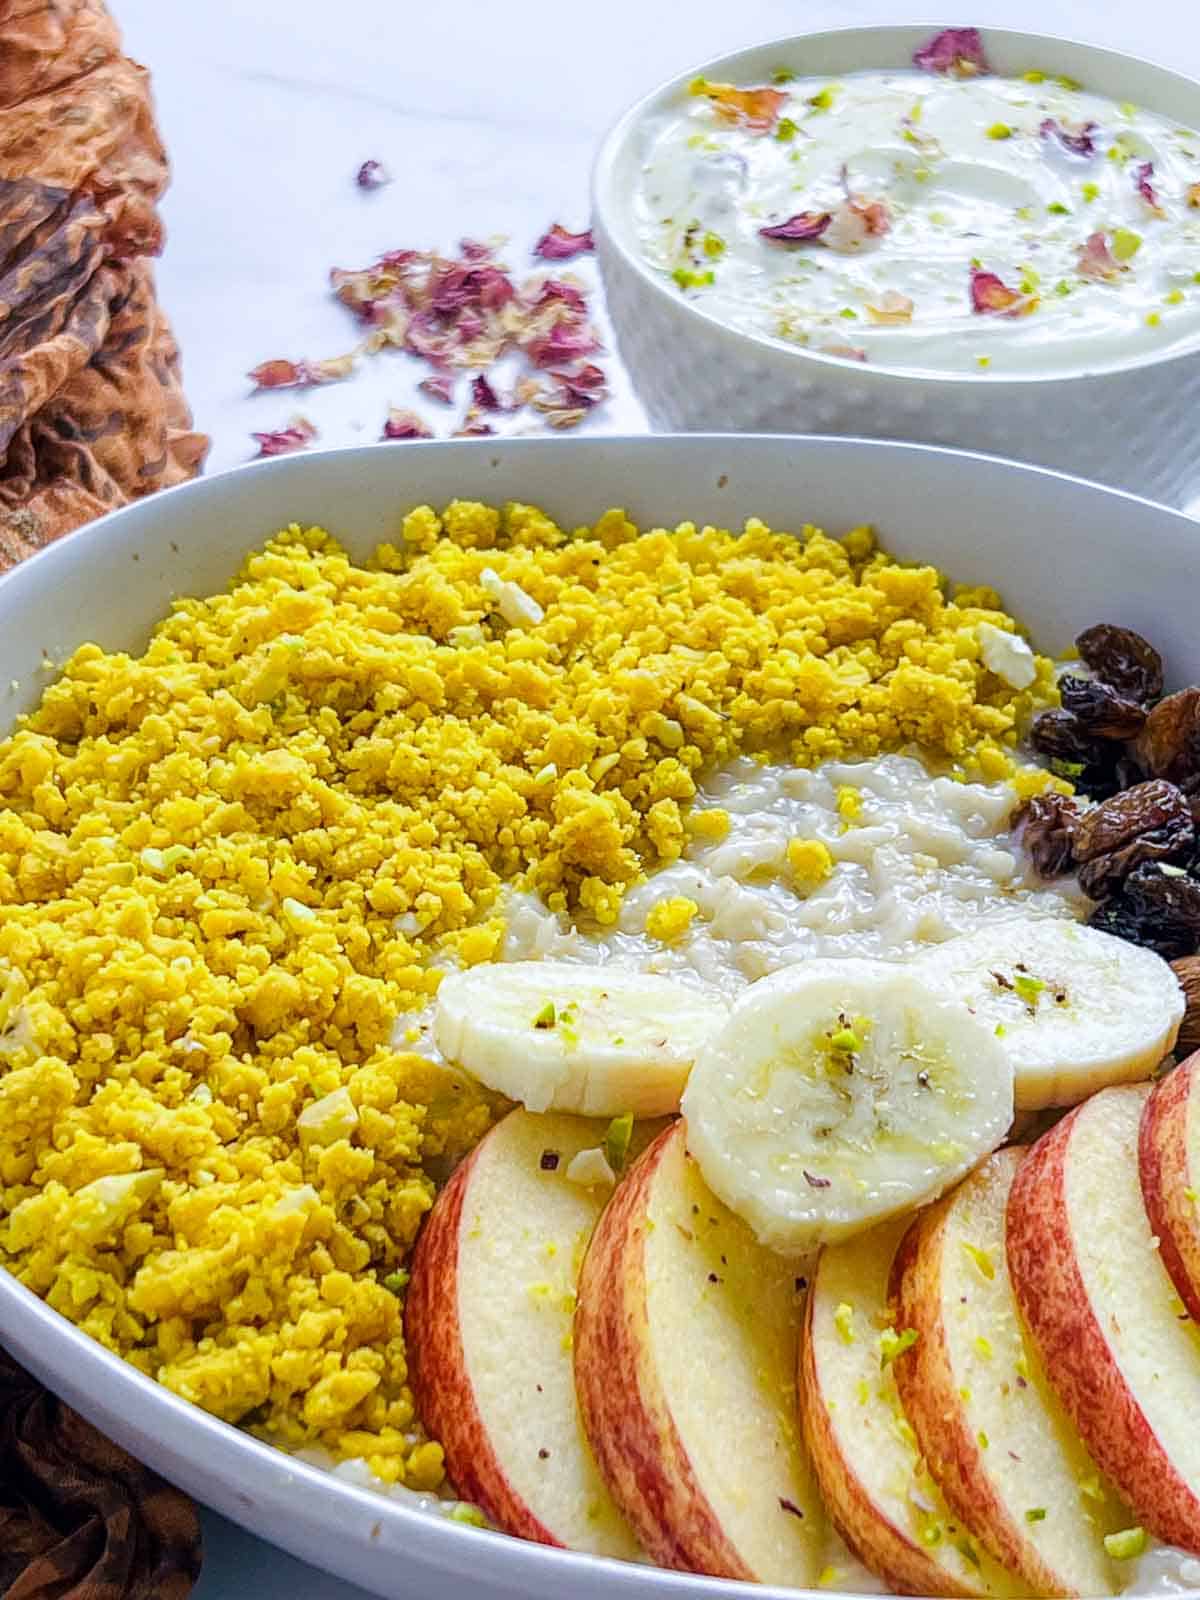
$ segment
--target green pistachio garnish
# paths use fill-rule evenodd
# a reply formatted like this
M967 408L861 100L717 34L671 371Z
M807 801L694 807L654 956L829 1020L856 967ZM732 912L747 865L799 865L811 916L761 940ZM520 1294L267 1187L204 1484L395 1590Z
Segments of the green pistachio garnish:
M715 259L720 257L724 253L726 246L724 239L714 232L710 231L705 234L703 241L703 249L706 256Z
M795 74L791 69L784 67L780 67L773 70L771 74L771 81L776 85L783 85L795 80Z
M1064 204L1056 201L1047 205L1046 209L1049 214L1058 215L1070 215L1070 208Z
M1146 1533L1142 1527L1136 1526L1104 1536L1104 1547L1107 1554L1115 1560L1131 1560L1142 1554L1146 1545Z
M1118 228L1113 231L1112 246L1112 253L1116 260L1123 262L1130 260L1140 248L1142 241L1141 236L1132 230L1122 228Z
M993 140L1007 140L1013 136L1014 130L1010 125L1002 122L995 122L987 130L987 137Z
M555 1005L549 1000L538 1013L533 1020L533 1026L538 1029L551 1029L555 1027L557 1019Z
M611 1120L606 1133L604 1147L606 1160L614 1173L620 1173L624 1168L629 1153L634 1123L633 1113L626 1113Z
M1031 1524L1040 1522L1045 1520L1047 1513L1046 1508L1042 1507L1036 1507L1025 1510L1025 1520Z
M794 139L798 130L797 125L792 119L785 117L780 119L775 135L776 139L781 142L789 142Z
M711 285L715 280L715 275L711 270L701 271L682 266L675 269L672 274L673 280L682 289L703 287Z
M1098 200L1100 193L1099 185L1092 181L1088 181L1083 183L1081 190L1083 198L1088 204Z

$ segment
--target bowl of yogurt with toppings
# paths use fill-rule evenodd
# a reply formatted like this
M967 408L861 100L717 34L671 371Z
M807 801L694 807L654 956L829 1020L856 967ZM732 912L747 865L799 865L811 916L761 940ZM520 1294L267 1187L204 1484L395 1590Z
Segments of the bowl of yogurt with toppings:
M608 136L596 165L594 203L596 241L620 346L656 427L764 428L899 435L1016 455L1181 503L1200 492L1200 452L1186 418L1200 396L1200 85L1151 64L1099 48L1010 30L886 28L840 30L779 41L692 70L641 101Z

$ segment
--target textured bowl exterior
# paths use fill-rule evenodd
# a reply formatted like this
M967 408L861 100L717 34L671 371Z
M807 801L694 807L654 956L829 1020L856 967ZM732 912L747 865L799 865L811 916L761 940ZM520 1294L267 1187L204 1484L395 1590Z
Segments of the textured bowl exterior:
M280 457L162 492L88 524L0 579L0 732L45 691L47 662L61 662L86 639L111 649L139 650L174 596L210 592L229 584L247 550L293 520L326 526L359 561L382 540L395 540L404 510L457 497L535 502L572 527L619 503L643 526L673 526L684 518L736 528L754 514L780 530L815 523L837 533L870 521L898 559L927 561L967 584L994 584L1043 649L1057 651L1097 618L1123 622L1152 636L1167 660L1171 687L1200 678L1193 598L1200 589L1200 539L1193 519L1145 500L1015 463L921 446L845 438L709 436L592 437L385 444ZM323 1473L190 1405L98 1345L0 1267L0 1339L9 1351L85 1417L198 1499L296 1555L392 1600L664 1600L794 1600L794 1592L614 1562L478 1531Z
M913 440L1007 456L1107 483L1178 506L1200 495L1200 347L1103 371L1009 378L993 374L935 375L840 360L734 330L703 311L639 259L627 202L638 172L640 134L644 118L676 100L695 72L716 81L764 78L779 61L816 74L909 64L914 46L930 33L928 28L846 29L784 40L706 64L648 96L608 135L594 177L593 224L599 262L620 351L653 426L664 431L815 432ZM985 47L1000 71L1018 71L1034 63L1050 72L1069 72L1100 92L1141 103L1200 127L1200 85L1156 66L1103 49L1006 30L984 30Z

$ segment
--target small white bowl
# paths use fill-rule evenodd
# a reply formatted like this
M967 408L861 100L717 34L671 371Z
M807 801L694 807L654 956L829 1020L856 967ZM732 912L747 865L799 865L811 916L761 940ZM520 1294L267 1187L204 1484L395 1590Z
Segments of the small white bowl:
M292 521L327 526L360 561L381 541L395 539L404 510L458 497L536 502L570 528L619 503L643 526L673 526L684 518L736 528L752 514L783 530L814 522L837 534L871 521L894 556L929 562L966 583L995 585L1041 647L1055 652L1097 619L1121 622L1150 636L1167 659L1171 688L1200 679L1200 647L1191 598L1200 588L1200 541L1190 518L1143 500L1027 466L921 446L852 439L696 435L691 437L592 437L380 445L284 457L168 490L108 515L44 551L0 580L0 734L41 696L56 664L89 639L109 650L139 650L175 596L210 593L229 584L249 549ZM0 1267L0 1341L22 1363L92 1422L166 1477L260 1536L378 1595L416 1600L559 1600L796 1600L796 1593L575 1554L465 1527L291 1458L184 1401L89 1338ZM827 1590L813 1600L850 1600Z
M593 225L599 262L622 356L656 429L691 431L724 430L850 433L972 448L1058 468L1182 506L1200 492L1200 347L1106 364L1100 351L1088 367L1042 375L944 374L854 363L730 327L675 289L639 252L631 201L641 171L646 120L677 103L697 74L716 81L765 82L781 64L807 76L910 67L913 52L937 30L929 24L831 30L777 40L693 67L645 97L612 129L601 147L593 177ZM1040 34L990 28L981 30L985 49L997 72L1015 76L1032 67L1072 76L1094 91L1200 128L1200 84L1157 65L1107 49Z

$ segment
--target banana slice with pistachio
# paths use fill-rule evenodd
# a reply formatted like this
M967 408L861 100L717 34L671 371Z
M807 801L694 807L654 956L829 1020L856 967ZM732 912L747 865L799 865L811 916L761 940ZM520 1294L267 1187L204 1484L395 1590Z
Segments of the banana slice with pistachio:
M948 941L921 956L916 965L922 976L988 1026L1013 1061L1016 1105L1023 1110L1075 1104L1108 1085L1147 1079L1174 1045L1185 1008L1183 990L1169 964L1155 953L1107 933L1070 920L1044 917L1018 917Z
M943 1193L1004 1139L1013 1117L1013 1074L1009 1058L991 1032L907 966L875 961L816 959L759 982L736 1004L725 1027L701 1050L683 1096L689 1149L714 1193L751 1225L762 1242L786 1254L800 1254L851 1235Z
M661 976L565 962L530 961L481 965L444 978L438 992L433 1035L441 1052L483 1083L534 1112L563 1111L594 1117L667 1115L678 1110L681 1092L698 1050L725 1023L729 1008L719 995Z

